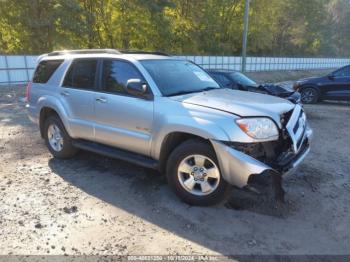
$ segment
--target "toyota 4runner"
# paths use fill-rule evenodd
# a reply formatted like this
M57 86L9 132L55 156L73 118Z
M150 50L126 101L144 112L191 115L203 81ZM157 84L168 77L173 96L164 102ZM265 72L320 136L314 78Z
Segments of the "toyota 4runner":
M102 50L82 50L58 51L40 56L32 81L27 86L27 105L29 118L39 126L41 135L45 140L48 148L54 157L67 158L74 156L79 148L158 170L166 174L169 185L182 200L192 205L211 205L223 201L228 194L231 185L242 188L250 186L251 178L271 174L279 180L284 174L293 172L308 153L312 131L308 126L303 108L279 97L222 88L203 70L195 64L159 53L134 52L122 52L115 50L106 49Z

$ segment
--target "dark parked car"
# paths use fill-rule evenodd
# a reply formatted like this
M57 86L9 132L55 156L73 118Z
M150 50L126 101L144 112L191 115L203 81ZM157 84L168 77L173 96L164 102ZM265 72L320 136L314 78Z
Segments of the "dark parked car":
M316 103L322 100L350 100L350 64L337 70L325 76L319 77L315 77L302 79L294 83L294 90L301 92L301 98L302 102L306 104L311 103Z
M284 98L294 103L300 103L301 99L301 95L297 92L292 89L285 87L279 85L266 83L267 84L258 84L254 81L243 74L239 72L235 71L213 70L208 70L208 72L221 86L244 91L248 91L272 95Z

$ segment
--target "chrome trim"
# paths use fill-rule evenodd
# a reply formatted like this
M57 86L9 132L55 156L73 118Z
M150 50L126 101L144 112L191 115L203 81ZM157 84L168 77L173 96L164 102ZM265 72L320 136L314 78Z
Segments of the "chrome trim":
M303 141L305 138L305 130L307 125L306 122L306 116L301 106L300 105L296 105L294 110L286 126L286 128L292 141L292 145L294 153L296 153L299 151ZM299 125L298 129L294 133L294 129L297 124Z

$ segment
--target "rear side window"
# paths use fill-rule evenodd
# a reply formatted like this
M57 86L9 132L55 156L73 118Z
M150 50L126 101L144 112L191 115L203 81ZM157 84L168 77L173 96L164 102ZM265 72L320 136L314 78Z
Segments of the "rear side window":
M50 78L59 66L62 64L63 60L44 60L46 61L41 61L38 65L34 74L33 81L35 83L46 83Z
M66 75L63 85L67 87L71 87L81 89L94 89L95 87L95 80L96 74L97 60L95 59L82 59L80 60L75 60L70 67L69 70Z

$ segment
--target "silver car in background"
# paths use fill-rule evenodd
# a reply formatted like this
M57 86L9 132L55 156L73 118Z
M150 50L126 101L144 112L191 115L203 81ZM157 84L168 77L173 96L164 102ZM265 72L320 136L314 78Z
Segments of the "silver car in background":
M270 175L280 181L284 173L292 173L309 152L312 132L308 126L305 114L301 107L281 98L260 94L222 88L204 71L193 63L157 53L125 53L114 50L74 50L53 52L40 56L32 82L28 85L27 96L29 118L39 126L40 132L53 156L60 158L73 157L80 148L130 162L165 173L169 184L177 195L184 201L192 205L210 205L218 203L226 199L232 185L242 188L249 187L252 177Z

